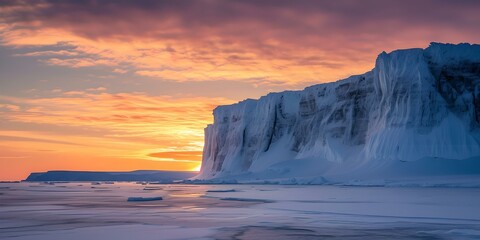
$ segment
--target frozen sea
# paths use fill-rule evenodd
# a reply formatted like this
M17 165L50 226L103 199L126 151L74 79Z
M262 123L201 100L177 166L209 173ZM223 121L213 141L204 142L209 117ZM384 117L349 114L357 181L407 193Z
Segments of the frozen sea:
M238 239L480 239L480 188L417 188L395 187L364 187L285 185L192 185L174 184L170 185L125 183L52 183L0 183L0 239L41 239ZM161 197L160 201L127 201L129 197L147 199Z

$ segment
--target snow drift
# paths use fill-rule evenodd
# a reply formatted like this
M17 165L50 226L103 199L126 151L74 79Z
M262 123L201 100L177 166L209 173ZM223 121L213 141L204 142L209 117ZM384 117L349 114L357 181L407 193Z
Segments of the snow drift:
M374 69L366 73L335 82L315 85L300 91L287 91L279 93L271 93L256 100L249 99L232 105L217 107L214 111L214 123L205 128L205 144L203 154L202 170L196 179L223 179L256 180L279 178L288 178L290 182L302 179L315 182L332 181L344 182L359 179L382 179L395 177L402 178L408 176L480 175L480 45L431 43L427 49L411 49L382 53L378 56Z

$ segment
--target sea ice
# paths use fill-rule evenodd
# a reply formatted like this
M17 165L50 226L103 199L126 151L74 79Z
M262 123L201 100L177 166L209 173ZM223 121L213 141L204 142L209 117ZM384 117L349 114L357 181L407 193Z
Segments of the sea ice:
M146 195L142 185L118 182L113 185L102 185L107 191L97 192L88 185L80 186L76 183L61 184L64 188L53 185L38 184L36 188L29 187L33 183L0 184L0 240L61 239L230 239L358 239L480 239L480 188L410 187L381 187L305 185L231 185L190 185L182 184L162 185L162 201L135 203L125 201L128 197L135 196L156 197L151 195ZM221 189L226 190L235 189L235 192L208 192Z
M163 200L163 198L161 197L130 197L126 200L130 202L134 202L151 201L156 201Z

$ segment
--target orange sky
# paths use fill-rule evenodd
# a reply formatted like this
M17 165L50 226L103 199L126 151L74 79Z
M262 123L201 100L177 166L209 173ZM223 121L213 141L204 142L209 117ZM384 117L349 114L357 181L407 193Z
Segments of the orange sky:
M42 98L26 98L0 97L0 100L10 103L1 105L0 118L12 123L40 126L37 130L5 129L0 130L1 148L5 149L0 159L2 179L24 178L30 171L45 171L55 169L96 170L120 170L145 169L180 170L193 170L199 166L203 144L203 128L212 121L212 109L219 104L228 103L227 99L194 97L188 98L154 97L138 93L109 94L96 90L84 92L57 92L58 97Z
M384 1L376 0L354 1L218 1L94 1L17 1L13 0L0 3L0 180L23 180L31 171L64 170L83 170L112 171L146 169L171 170L193 170L200 165L204 127L213 121L212 111L217 105L228 104L247 98L256 98L269 92L290 89L300 89L313 84L332 81L370 70L379 52L402 48L427 47L430 41L479 43L480 33L479 1Z

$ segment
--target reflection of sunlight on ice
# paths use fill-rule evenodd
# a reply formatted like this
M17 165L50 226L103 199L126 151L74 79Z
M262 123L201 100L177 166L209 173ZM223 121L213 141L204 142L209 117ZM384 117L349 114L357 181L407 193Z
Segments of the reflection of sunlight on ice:
M204 208L196 206L182 206L184 207L180 207L184 210L193 211L199 211L207 209L205 208Z
M168 196L175 197L183 197L194 198L199 197L203 195L203 193L187 193L185 194L171 194Z

